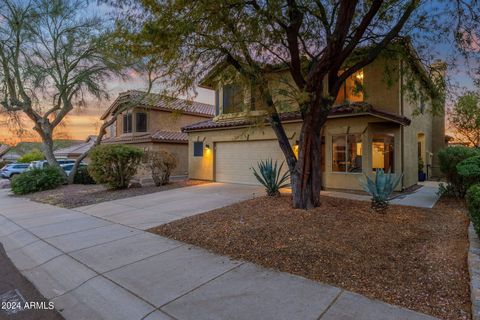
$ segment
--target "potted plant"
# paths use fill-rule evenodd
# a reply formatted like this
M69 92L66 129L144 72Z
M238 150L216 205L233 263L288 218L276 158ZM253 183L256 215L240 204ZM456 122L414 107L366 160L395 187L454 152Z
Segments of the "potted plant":
M424 165L423 159L420 158L418 161L418 181L421 182L425 181L426 179L426 175L423 171Z

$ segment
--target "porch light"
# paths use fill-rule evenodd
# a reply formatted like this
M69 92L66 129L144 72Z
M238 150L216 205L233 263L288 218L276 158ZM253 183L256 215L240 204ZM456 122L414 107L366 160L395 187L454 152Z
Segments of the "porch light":
M299 142L297 139L295 143L292 147L294 153L297 159L298 159Z
M209 150L210 149L210 145L208 144L206 144L205 147L205 149Z
M358 80L362 81L364 77L364 74L362 69L361 71L357 72L355 76Z

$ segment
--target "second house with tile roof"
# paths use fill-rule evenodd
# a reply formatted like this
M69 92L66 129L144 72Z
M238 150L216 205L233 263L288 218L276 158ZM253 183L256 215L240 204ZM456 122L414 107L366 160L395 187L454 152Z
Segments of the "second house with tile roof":
M117 121L109 128L108 137L101 143L108 144L127 144L136 146L145 150L164 150L174 155L178 161L177 167L171 175L176 176L188 175L188 137L186 133L181 132L181 128L188 125L213 118L215 110L213 105L167 97L163 95L132 90L120 94L117 98L101 117L103 121L118 113L119 108L127 110L117 115Z

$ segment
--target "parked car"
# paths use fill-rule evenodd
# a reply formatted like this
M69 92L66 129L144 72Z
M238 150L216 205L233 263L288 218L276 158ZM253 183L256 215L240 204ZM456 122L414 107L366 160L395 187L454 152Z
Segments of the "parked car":
M43 160L39 161L34 161L30 163L29 168L30 169L36 168L39 169L44 168L49 165L47 160ZM74 164L75 162L75 160L69 159L57 159L57 163L58 162L60 166L68 164Z
M67 175L67 176L70 175L72 168L73 170L74 163L70 163L72 164L62 164L60 165ZM81 162L79 167L87 167L87 164L83 163L82 164Z
M14 164L9 164L3 167L0 172L0 176L3 178L10 179L14 176L22 173L28 169L29 165L28 163L12 163Z

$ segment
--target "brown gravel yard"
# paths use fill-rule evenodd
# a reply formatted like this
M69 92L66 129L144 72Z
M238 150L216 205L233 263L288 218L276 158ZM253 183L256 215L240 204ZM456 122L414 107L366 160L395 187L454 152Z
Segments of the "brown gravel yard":
M31 200L66 208L73 208L88 205L119 199L158 192L178 188L192 186L207 183L206 181L194 180L179 180L173 181L166 185L157 187L155 186L149 186L119 190L109 190L105 187L101 185L81 185L77 184L69 185L65 185L53 190L43 191L23 196Z
M279 198L262 197L173 222L150 230L155 233L212 250L217 253L252 262L271 268L295 274L350 290L380 300L429 314L444 319L470 319L469 276L467 266L467 253L468 243L467 234L468 220L464 203L454 199L441 199L433 209L392 206L386 215L371 213L368 202L324 197L321 208L309 211L291 209L291 197L283 196Z

